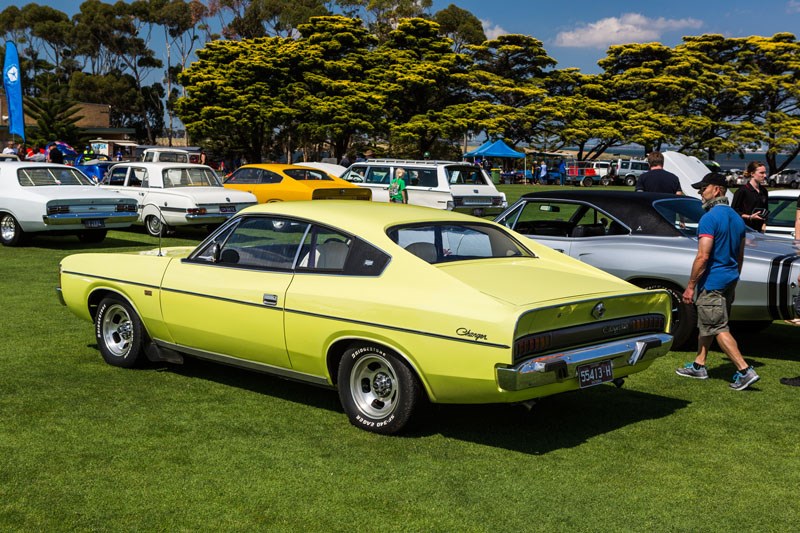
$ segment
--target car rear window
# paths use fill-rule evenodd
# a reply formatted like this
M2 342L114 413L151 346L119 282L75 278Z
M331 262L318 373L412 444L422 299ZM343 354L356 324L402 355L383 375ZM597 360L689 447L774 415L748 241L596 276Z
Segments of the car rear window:
M457 166L450 166L446 167L446 172L448 179L448 183L453 184L480 185L484 185L488 183L482 169L473 165L459 165Z
M20 185L24 187L47 186L72 185L88 185L93 186L95 183L78 170L70 168L56 167L38 166L35 168L20 168L18 171L18 181Z
M446 223L437 223L433 224L418 224L394 227L387 230L387 235L396 243L411 253L432 264L464 260L516 257L534 257L532 253L509 235L496 227L480 224Z
M305 169L287 169L283 172L294 180L311 181L315 180L322 181L334 181L322 171Z

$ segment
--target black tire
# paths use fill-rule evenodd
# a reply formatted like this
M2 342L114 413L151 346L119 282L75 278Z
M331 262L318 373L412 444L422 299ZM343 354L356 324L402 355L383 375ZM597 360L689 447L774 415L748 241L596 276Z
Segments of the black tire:
M22 245L27 240L27 236L15 218L9 214L2 214L0 217L0 243L5 246L13 247Z
M642 283L635 283L639 286L645 289L663 289L669 291L672 301L672 326L671 333L674 338L672 348L674 350L679 350L691 345L696 338L697 334L697 315L695 306L692 304L684 304L682 301L682 292L678 287L665 282L651 281Z
M613 180L611 178L607 177L603 177L602 179L601 177L600 184L603 186L610 186L613 182Z
M581 181L581 185L585 187L589 187L592 186L593 182L592 178L586 177Z
M414 372L397 356L378 346L370 344L359 344L346 351L339 364L338 381L338 389L341 403L352 424L367 431L382 434L393 434L399 432L406 426L422 399L422 387Z
M634 176L626 176L624 181L625 185L630 186L635 186L636 184L636 177Z
M793 189L797 189L800 184L798 181L793 181L790 183L790 187Z
M100 230L88 230L78 233L78 238L81 242L86 243L100 243L105 239L107 234L107 230L104 229Z
M166 236L168 232L168 228L167 224L163 223L159 217L154 215L148 215L145 220L145 227L147 232L152 236L157 237L161 236L162 237Z
M129 303L117 296L108 296L101 301L95 319L95 331L98 347L104 359L109 365L126 368L132 368L141 364L146 358L144 354L144 348L147 338L144 328L140 319Z

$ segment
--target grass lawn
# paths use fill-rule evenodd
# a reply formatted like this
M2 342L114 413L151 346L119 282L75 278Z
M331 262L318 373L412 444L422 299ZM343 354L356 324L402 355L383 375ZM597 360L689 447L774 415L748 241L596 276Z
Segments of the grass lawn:
M423 424L408 436L381 437L350 426L335 392L191 359L183 366L161 365L142 370L124 370L105 365L97 349L91 324L79 321L56 301L57 262L65 255L87 249L107 252L152 249L158 241L140 231L113 231L104 243L86 247L73 238L37 238L26 248L0 248L0 531L257 531L791 531L799 524L800 448L798 425L800 390L779 384L778 378L800 374L796 343L800 330L778 323L756 336L739 339L744 352L763 378L752 390L733 392L726 385L734 369L717 351L710 357L710 380L699 381L676 377L674 370L694 354L671 353L618 389L609 384L544 399L529 410L521 406L434 406ZM164 239L164 246L195 244L205 235L198 231ZM532 186L506 186L510 201Z

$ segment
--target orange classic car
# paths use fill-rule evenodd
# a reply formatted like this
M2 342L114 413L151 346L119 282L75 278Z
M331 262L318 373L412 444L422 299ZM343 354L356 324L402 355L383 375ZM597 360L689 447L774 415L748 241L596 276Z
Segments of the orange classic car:
M223 182L225 187L249 192L255 195L260 203L287 201L327 199L342 199L371 200L371 191L339 178L332 176L321 170L299 165L277 164L248 164L239 168Z

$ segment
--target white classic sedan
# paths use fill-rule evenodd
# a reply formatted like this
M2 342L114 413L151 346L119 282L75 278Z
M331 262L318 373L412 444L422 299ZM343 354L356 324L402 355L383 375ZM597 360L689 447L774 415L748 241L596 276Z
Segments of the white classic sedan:
M65 165L13 161L0 164L0 242L6 246L17 246L23 244L34 233L76 234L82 242L100 242L105 238L107 229L128 227L137 220L137 201L115 192L98 189L88 177L76 169Z
M100 188L116 191L139 201L139 222L144 224L148 232L153 236L164 235L174 226L197 225L206 225L212 228L224 222L239 211L258 202L254 194L224 188L213 169L205 165L184 163L144 162L129 162L114 165L100 184Z

